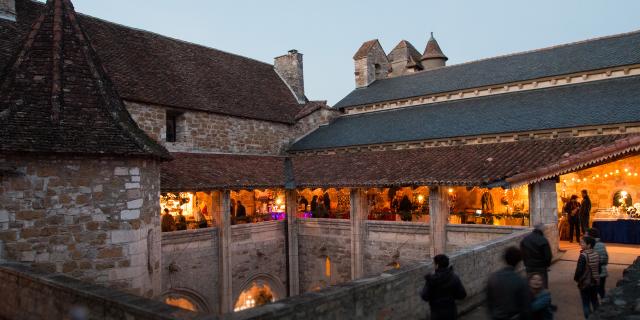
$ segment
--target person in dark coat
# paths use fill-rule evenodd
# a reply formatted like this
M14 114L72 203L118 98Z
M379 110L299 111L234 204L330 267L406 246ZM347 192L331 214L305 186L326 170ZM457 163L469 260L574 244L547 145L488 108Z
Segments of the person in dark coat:
M318 207L318 196L316 195L315 194L312 198L310 208L314 218L315 216L316 218Z
M544 288L548 290L548 270L551 264L552 259L552 255L549 243L543 232L543 225L536 225L533 231L521 241L520 246L523 260L526 270L528 276L534 273L537 273L543 276Z
M579 217L582 233L586 235L589 228L589 223L591 207L591 202L586 189L581 191L582 200L579 211Z
M169 208L165 208L163 214L161 218L161 228L162 232L168 232L175 231L176 229L175 221L173 217L169 212Z
M573 241L574 230L576 234L576 241L579 242L580 240L580 228L579 213L580 205L577 200L578 199L577 195L572 195L569 202L566 203L562 211L567 214L569 225L569 232L570 242L574 242Z
M246 221L246 209L239 199L237 202L236 215L236 220L239 221Z
M459 278L453 271L453 269L449 264L449 258L445 255L441 254L434 257L435 273L425 276L425 285L421 293L422 299L428 302L430 306L432 320L455 320L457 316L457 307L455 301L464 299L467 295L466 291Z
M178 231L182 230L186 230L187 228L186 218L183 214L183 210L179 208L179 212L176 218L176 230Z
M516 267L522 258L520 250L516 247L508 247L503 255L507 266L492 274L489 278L487 288L487 303L491 319L498 320L516 319L523 320L531 320L531 296L527 281L516 272Z
M324 206L327 212L330 212L331 210L331 203L330 196L328 192L325 192L323 195L323 200Z

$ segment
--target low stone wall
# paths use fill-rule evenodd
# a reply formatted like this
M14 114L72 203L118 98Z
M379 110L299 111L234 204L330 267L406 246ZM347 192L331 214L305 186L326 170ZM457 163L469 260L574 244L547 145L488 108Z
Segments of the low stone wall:
M169 296L185 298L198 306L199 311L217 314L219 309L219 279L218 228L213 228L199 229L162 233L162 283L163 297Z
M454 252L461 249L481 243L497 239L506 235L525 230L530 230L529 227L507 226L478 225L462 224L449 224L447 227L447 252Z
M395 267L396 263L401 266L411 265L421 261L425 261L429 259L431 242L430 237L430 228L428 223L385 221L367 221L367 231L365 241L365 274L369 276L376 275Z
M286 266L287 256L285 246L285 221L271 221L259 223L235 225L231 227L231 256L233 296L231 300L235 303L241 292L251 286L254 281L267 282L278 299L286 297L287 293L287 271Z
M640 257L638 257L631 266L624 270L623 275L623 279L618 281L617 287L608 291L599 308L595 313L591 315L589 319L596 320L623 319L640 319Z
M350 220L330 219L313 219L298 219L299 267L300 272L299 279L301 292L315 291L328 286L346 282L351 280L351 227ZM327 257L330 264L329 272L327 272Z
M327 288L318 292L304 294L261 307L232 314L225 315L225 319L368 319L409 319L424 318L428 311L427 304L421 300L418 293L424 284L424 275L434 271L431 262L427 261L395 270L391 270L378 276L366 278ZM451 255L451 261L465 286L469 295L460 305L460 312L469 310L479 304L485 298L483 294L488 276L503 266L502 257L504 250L510 246L517 246L529 231L519 231L500 238L459 251Z
M138 296L91 284L60 274L47 274L35 271L26 265L14 263L0 264L0 296L3 300L0 304L0 319L67 319L70 310L75 307L83 307L88 311L90 319L103 320L115 320L124 319L133 320L196 319L197 314L170 306L163 303ZM206 319L215 319L213 316Z

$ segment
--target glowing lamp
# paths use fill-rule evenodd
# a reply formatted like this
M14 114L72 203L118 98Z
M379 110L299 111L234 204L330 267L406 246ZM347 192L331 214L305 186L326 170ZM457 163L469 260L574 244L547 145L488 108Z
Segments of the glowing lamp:
M451 188L449 188L448 191L449 193L453 193L453 189Z

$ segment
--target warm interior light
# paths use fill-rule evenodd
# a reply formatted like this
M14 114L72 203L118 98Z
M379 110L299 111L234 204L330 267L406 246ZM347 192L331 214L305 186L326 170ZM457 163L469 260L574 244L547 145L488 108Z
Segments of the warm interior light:
M626 198L628 194L626 191L621 191L621 196L624 198Z
M422 203L424 200L424 196L422 195L418 195L418 196L417 198L420 203Z
M282 204L282 199L281 198L277 198L276 200L276 204L278 205Z
M453 189L451 188L449 188L448 191L449 193L453 193Z

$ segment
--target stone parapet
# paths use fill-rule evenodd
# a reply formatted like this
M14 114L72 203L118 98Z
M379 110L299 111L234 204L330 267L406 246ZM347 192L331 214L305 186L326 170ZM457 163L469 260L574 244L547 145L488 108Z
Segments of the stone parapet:
M61 274L49 274L36 271L23 264L11 263L0 264L0 294L3 300L0 304L0 319L67 319L70 311L75 307L84 308L88 313L90 319L103 320L117 320L121 319L138 320L168 320L173 319L186 320L195 319L199 316L195 313L167 305L163 303L84 282ZM214 320L216 318L211 316L206 319Z

